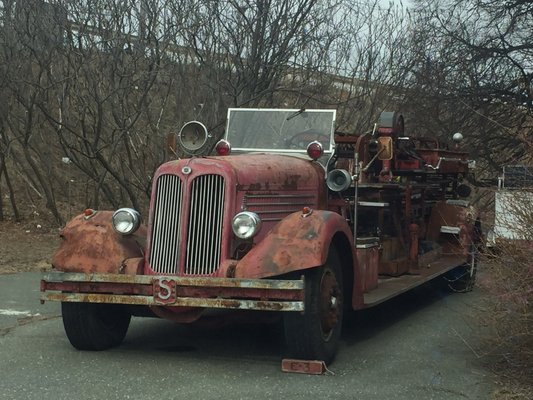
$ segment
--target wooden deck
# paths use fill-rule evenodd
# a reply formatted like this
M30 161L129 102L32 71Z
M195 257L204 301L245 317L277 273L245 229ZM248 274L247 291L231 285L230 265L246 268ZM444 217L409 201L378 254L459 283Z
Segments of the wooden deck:
M465 261L465 256L443 256L437 260L430 263L426 266L419 267L419 274L408 274L397 277L380 277L377 288L364 295L364 308L372 307L424 283L458 266L462 265Z

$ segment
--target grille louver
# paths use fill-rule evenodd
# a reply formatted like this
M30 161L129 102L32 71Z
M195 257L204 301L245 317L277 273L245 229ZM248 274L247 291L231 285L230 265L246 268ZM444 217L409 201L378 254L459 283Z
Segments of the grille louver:
M187 236L187 251L185 265L185 274L198 275L209 274L215 271L219 267L221 249L222 235L222 224L224 209L224 181L221 175L204 175L196 178L191 187L191 199L189 224Z
M161 175L157 183L152 231L150 258L149 262L153 270L159 273L166 274L175 274L177 269L180 253L180 249L178 245L180 241L180 231L183 203L183 196L182 183L179 177L172 175Z

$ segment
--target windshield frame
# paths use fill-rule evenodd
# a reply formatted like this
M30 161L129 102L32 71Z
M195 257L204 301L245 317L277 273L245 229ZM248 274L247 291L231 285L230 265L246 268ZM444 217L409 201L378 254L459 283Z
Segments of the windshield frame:
M329 136L329 146L327 146L321 142L321 143L324 148L324 155L331 155L334 150L334 137L336 118L336 109L302 109L258 108L228 108L226 127L224 135L224 139L229 142L232 147L232 153L235 152L261 152L276 153L299 154L307 155L307 148L298 149L259 147L234 147L234 143L232 143L232 139L229 135L230 131L231 115L236 112L280 112L287 113L289 119L298 118L301 114L308 113L331 113L331 124L330 131L325 134Z

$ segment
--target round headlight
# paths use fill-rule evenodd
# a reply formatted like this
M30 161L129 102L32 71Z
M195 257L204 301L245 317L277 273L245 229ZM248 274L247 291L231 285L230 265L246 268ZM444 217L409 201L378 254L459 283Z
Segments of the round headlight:
M129 208L122 208L115 211L112 217L112 224L115 231L121 234L126 235L134 233L138 229L140 225L141 220L139 212L133 209Z
M261 226L261 221L259 217L256 213L250 212L244 211L246 212L241 212L234 216L232 222L232 227L234 234L238 237L242 239L247 239L251 238L257 234L260 230Z

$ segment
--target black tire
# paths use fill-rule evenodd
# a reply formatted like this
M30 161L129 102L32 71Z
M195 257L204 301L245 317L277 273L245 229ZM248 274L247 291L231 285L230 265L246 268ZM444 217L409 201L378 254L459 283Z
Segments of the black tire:
M125 311L121 306L106 304L80 303L76 303L62 302L62 317L65 331L72 346L79 350L87 350L94 351L105 350L117 346L122 343L130 324L131 314Z
M443 276L449 289L454 292L461 292L463 293L472 291L475 285L479 256L477 248L473 245L472 245L469 256L468 262L460 266L455 268Z
M342 327L343 315L343 287L341 266L336 250L331 248L325 265L304 272L306 293L304 313L284 313L284 326L285 336L289 357L298 359L311 360L320 360L328 364L332 362L338 350Z

